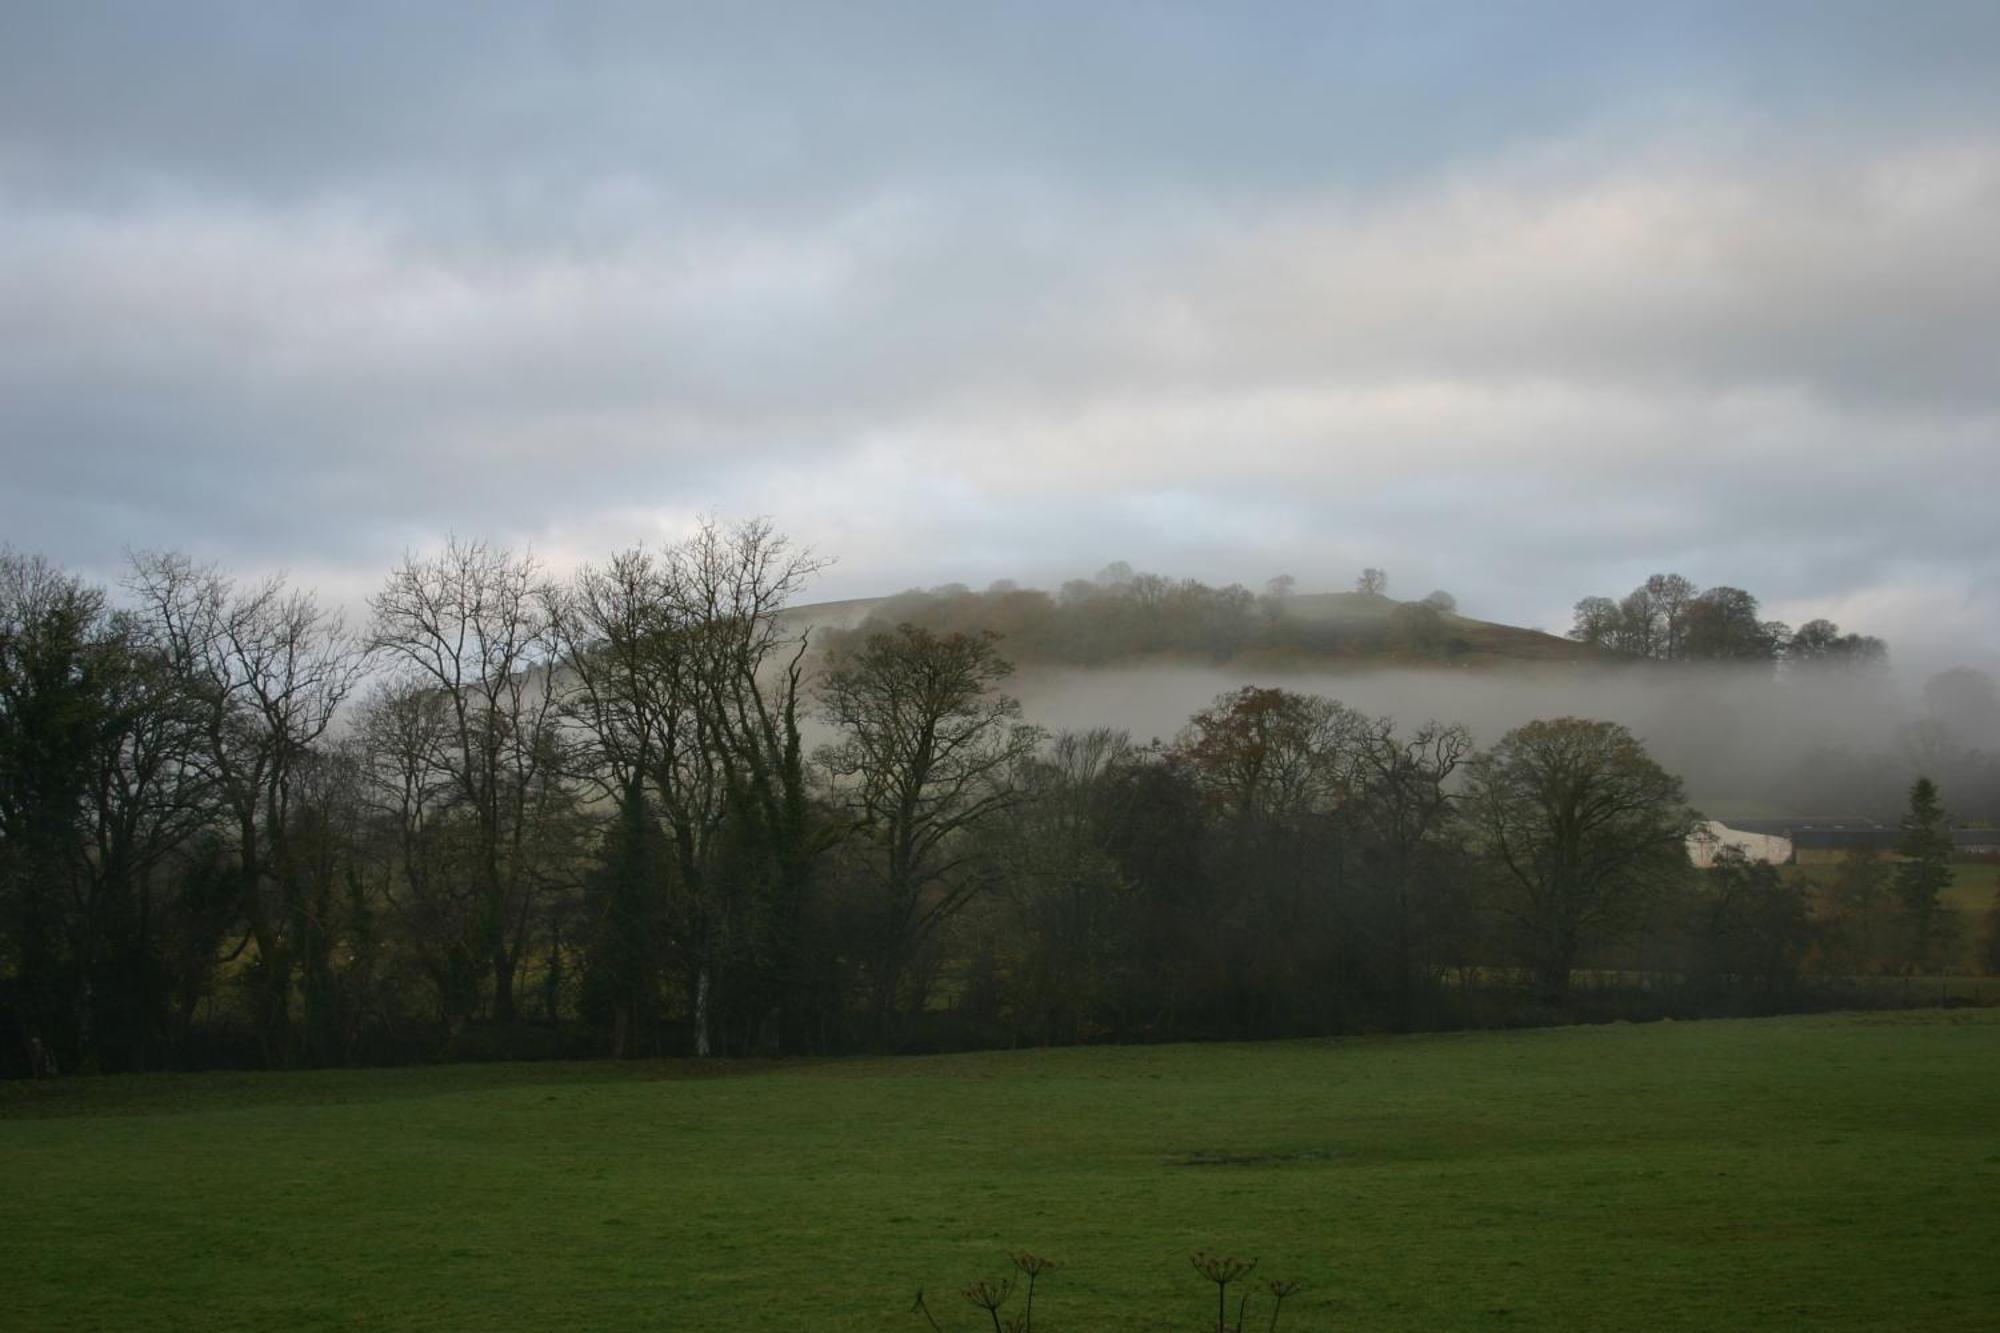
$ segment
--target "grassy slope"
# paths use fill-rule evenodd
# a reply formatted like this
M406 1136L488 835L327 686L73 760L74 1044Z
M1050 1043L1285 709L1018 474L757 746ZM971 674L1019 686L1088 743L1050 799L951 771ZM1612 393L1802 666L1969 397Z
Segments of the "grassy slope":
M1082 1050L778 1066L701 1079L658 1067L584 1065L105 1080L0 1089L0 1308L20 1328L670 1328L866 1330L919 1326L903 1312L919 1283L938 1293L997 1270L1004 1248L1031 1247L1066 1260L1038 1308L1049 1331L1200 1328L1204 1295L1183 1256L1197 1246L1263 1255L1265 1273L1306 1279L1290 1328L1987 1328L2000 1298L2000 1011L1961 1011L1244 1046ZM1270 1156L1264 1165L1176 1165L1184 1154Z
M1996 904L1996 894L2000 894L2000 864L1959 862L1953 865L1953 882L1942 896L1944 908L1951 916L1955 933L1954 951L1969 957L1982 938L1986 913ZM1808 885L1812 894L1825 894L1839 873L1839 865L1822 863L1803 866L1786 866L1783 871L1787 876ZM1893 865L1884 865L1885 874L1893 874ZM1970 965L1962 960L1959 967Z
M1332 653L1266 649L1247 651L1240 660L1260 668L1361 661L1368 664L1470 667L1506 666L1518 663L1631 664L1628 659L1542 631L1449 614L1442 617L1447 636L1464 641L1464 652L1443 657L1382 643L1349 645ZM1300 594L1288 601L1286 614L1307 624L1344 626L1354 629L1381 629L1399 603L1391 598L1351 593ZM884 599L855 599L802 606L787 613L795 623L848 628L859 626ZM1132 653L1130 661L1142 660L1142 654Z

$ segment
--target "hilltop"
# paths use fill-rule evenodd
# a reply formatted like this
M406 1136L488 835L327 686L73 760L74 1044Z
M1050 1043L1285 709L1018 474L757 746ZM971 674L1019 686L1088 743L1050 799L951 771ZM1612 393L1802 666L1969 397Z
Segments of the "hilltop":
M957 585L795 607L786 619L818 627L834 652L849 635L911 623L936 632L992 632L1003 636L1007 656L1024 666L1104 666L1171 661L1272 670L1371 665L1435 665L1462 668L1612 662L1617 656L1604 649L1532 629L1477 619L1431 601L1399 601L1377 593L1358 592L1257 596L1240 587L1213 588L1197 583L1142 575L1116 582L1072 582L1054 593L1002 584L978 593Z

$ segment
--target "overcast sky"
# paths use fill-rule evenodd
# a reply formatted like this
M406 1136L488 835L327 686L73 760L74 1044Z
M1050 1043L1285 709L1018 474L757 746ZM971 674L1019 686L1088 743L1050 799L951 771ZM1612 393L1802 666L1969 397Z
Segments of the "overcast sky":
M817 587L825 598L1003 577L1051 584L1118 560L1173 575L1330 589L1379 564L1406 598L1444 586L1473 614L1561 630L1578 596L1625 591L1654 569L1750 588L1774 615L1884 634L1909 663L2000 662L2000 4L1785 4L785 5L114 4L0 1L0 540L108 579L129 547L178 547L246 573L283 569L352 601L398 558L454 532L532 547L558 566L683 532L697 514L762 515L838 561Z

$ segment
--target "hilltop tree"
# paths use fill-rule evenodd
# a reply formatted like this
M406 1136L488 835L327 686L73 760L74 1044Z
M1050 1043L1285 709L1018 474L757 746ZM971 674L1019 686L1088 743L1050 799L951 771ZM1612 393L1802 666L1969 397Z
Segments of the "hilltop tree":
M1364 569L1355 584L1355 592L1370 596L1385 596L1388 588L1388 577L1384 571L1378 568L1369 567Z
M1615 939L1660 890L1689 869L1684 842L1697 821L1686 803L1681 781L1663 770L1625 728L1608 722L1561 718L1530 723L1509 733L1496 748L1474 760L1465 812L1494 871L1496 909L1514 924L1543 999L1558 1004L1567 997L1571 974L1584 952Z
M1912 785L1897 851L1904 858L1895 868L1893 887L1902 920L1906 961L1920 969L1936 964L1944 925L1942 896L1953 880L1951 861L1953 847L1948 820L1935 784L1929 777L1919 777Z
M1790 636L1789 628L1780 622L1758 620L1758 600L1742 589L1718 585L1705 591L1685 605L1685 625L1680 656L1713 661L1772 661L1781 655Z
M1567 636L1575 641L1597 647L1612 648L1616 646L1622 615L1619 604L1611 598L1600 596L1589 596L1575 603L1573 624Z
M1687 655L1690 621L1690 606L1696 599L1696 588L1692 582L1679 574L1668 573L1651 575L1643 587L1650 619L1657 625L1658 655L1667 660L1676 660Z
M1842 633L1838 625L1828 619L1813 619L1799 626L1784 647L1787 663L1817 667L1863 667L1880 666L1887 661L1887 647L1880 638L1853 633Z

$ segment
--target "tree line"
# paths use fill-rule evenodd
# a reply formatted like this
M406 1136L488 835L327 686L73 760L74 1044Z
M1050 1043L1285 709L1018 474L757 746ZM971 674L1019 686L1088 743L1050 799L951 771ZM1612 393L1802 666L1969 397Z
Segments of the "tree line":
M1703 590L1681 574L1654 574L1621 599L1593 595L1576 602L1570 639L1626 656L1662 661L1775 662L1816 666L1879 666L1887 661L1887 647L1880 638L1842 631L1832 620L1814 619L1794 629L1781 621L1760 619L1759 600L1741 588L1719 585Z
M1760 1005L1790 1002L1815 945L1805 898L1766 866L1691 872L1684 843L1696 820L1679 783L1616 724L1565 717L1527 724L1483 752L1454 724L1399 725L1306 693L1246 686L1199 710L1170 744L1141 745L1109 729L1049 735L1021 718L998 634L904 623L816 649L809 626L782 615L821 564L763 522L704 525L686 542L625 552L556 580L531 557L461 540L391 570L358 628L283 578L244 583L172 553L134 556L119 599L36 557L0 552L0 1070L319 1064L557 1052L720 1055L929 1045L1320 1033L1574 1013L1580 977L1640 969Z
M883 600L871 613L863 632L908 623L939 633L992 631L1002 636L1014 661L1087 666L1158 656L1225 662L1251 655L1267 656L1450 658L1473 650L1455 618L1456 599L1440 589L1417 602L1389 603L1385 573L1370 567L1353 585L1362 602L1345 614L1299 615L1295 579L1276 575L1257 594L1238 583L1221 586L1137 570L1120 560L1091 578L1066 580L1053 593L1000 579L981 592L959 584L908 590Z

